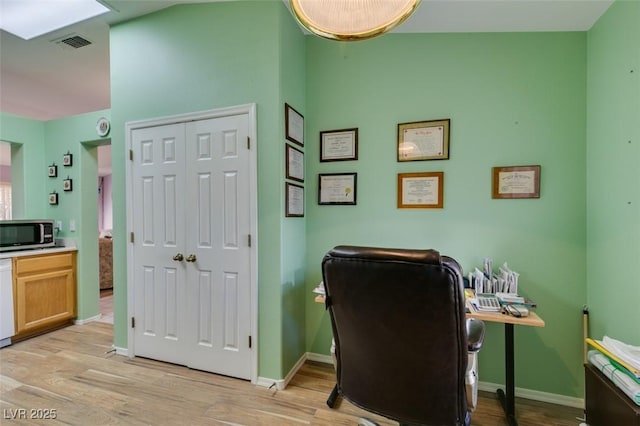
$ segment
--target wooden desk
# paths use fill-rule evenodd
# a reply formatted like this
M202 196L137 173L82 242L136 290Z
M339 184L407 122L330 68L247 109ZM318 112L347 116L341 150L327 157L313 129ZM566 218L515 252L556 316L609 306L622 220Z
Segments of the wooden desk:
M515 417L515 385L514 372L515 368L514 361L514 325L518 325L538 327L544 327L545 323L536 313L530 310L528 317L518 318L507 314L482 312L476 311L472 306L470 307L471 313L466 314L468 318L474 318L489 322L503 323L505 326L505 366L506 392L501 389L497 389L497 395L501 402L508 421L509 425L513 426L517 426L517 421Z
M518 325L538 327L544 327L545 323L536 313L530 310L527 317L518 318L508 314L496 313L480 312L476 310L471 306L466 318L476 318L488 322L503 323L505 326L505 362L506 392L501 389L497 389L497 395L500 400L510 426L517 426L517 421L515 417L515 395L514 332L514 325ZM315 296L315 302L320 303L324 303L326 298L322 295ZM330 397L328 403L334 401L337 394L337 387Z

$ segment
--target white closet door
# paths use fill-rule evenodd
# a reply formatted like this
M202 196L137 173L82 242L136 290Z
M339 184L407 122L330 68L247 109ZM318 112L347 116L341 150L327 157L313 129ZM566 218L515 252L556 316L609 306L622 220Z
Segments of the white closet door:
M135 342L134 349L135 355L186 365L190 367L250 380L252 368L252 349L250 343L252 308L251 286L252 254L249 242L253 209L250 176L252 156L248 147L249 115L244 113L183 123L136 129L132 133L133 227L135 238L133 245Z
M184 169L185 141L184 124L176 124L135 130L132 135L133 166L132 170L134 250L134 265L135 309L135 355L186 365L188 352L182 349L188 344L190 326L187 322L186 307L186 268L184 262L172 259L184 251L186 238L184 233L185 213L189 212L184 207L186 202Z
M191 317L194 345L189 356L189 365L195 368L208 370L212 365L218 373L249 379L251 372L251 363L249 342L251 313L250 308L250 248L248 242L250 227L249 151L247 147L248 131L248 114L244 114L187 123L187 178L189 218L186 229L188 254L196 257L196 262L189 262L187 266L190 284L187 310Z

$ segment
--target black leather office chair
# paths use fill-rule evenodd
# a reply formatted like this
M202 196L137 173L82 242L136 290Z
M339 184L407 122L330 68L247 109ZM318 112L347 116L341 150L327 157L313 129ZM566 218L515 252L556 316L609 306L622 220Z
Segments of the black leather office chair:
M322 262L323 279L326 292L326 305L330 315L335 342L337 379L336 387L339 394L352 403L366 410L405 424L416 425L470 425L470 416L465 387L465 378L468 360L468 351L479 351L484 335L484 322L466 319L463 280L460 266L454 259L441 255L436 250L415 250L344 246L338 246L327 253Z

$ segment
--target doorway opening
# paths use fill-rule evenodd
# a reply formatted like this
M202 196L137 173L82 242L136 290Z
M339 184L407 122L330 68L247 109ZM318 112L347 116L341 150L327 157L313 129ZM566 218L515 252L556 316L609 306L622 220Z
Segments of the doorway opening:
M98 257L100 298L99 302L100 316L100 321L113 324L113 220L112 197L112 177L111 154L111 144L98 146L98 180L97 184L98 192Z

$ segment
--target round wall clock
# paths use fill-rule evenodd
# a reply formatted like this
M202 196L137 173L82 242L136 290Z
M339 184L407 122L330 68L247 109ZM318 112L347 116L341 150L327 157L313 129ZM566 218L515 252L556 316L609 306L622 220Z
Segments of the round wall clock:
M103 117L97 121L97 124L96 129L98 136L102 137L107 136L110 130L110 121Z

